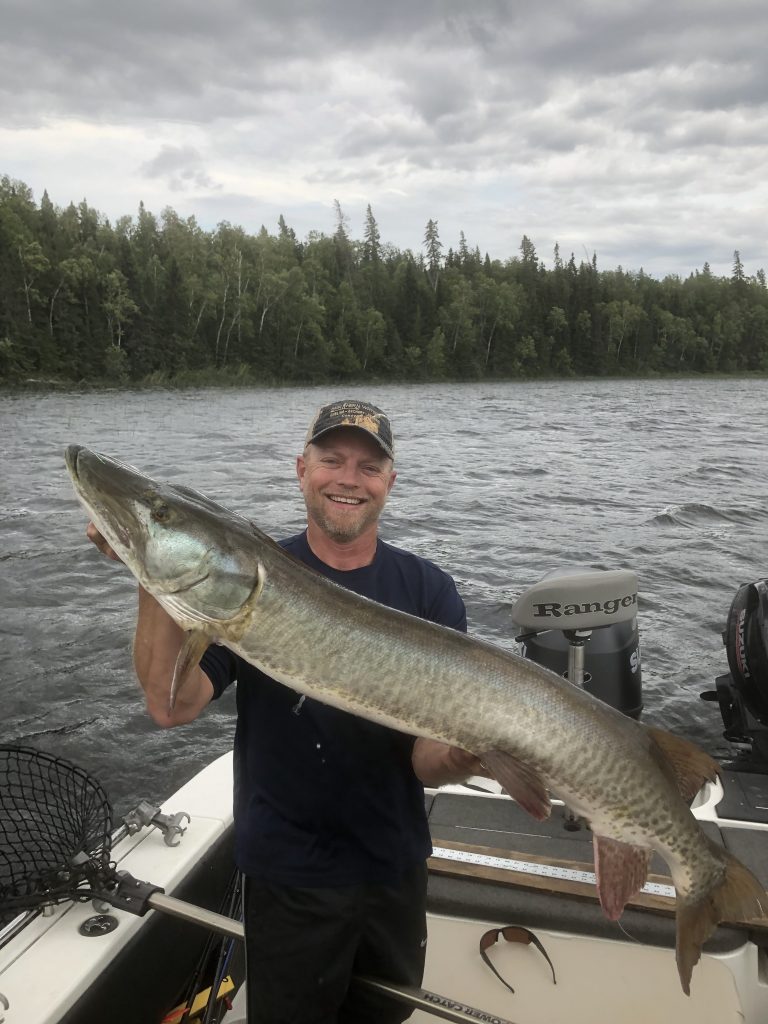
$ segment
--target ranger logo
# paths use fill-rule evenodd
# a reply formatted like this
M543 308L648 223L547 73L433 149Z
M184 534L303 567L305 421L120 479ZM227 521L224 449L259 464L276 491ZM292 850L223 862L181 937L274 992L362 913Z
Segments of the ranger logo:
M534 616L542 618L555 618L586 614L603 613L608 617L617 613L620 608L626 608L637 604L637 593L632 593L621 597L611 598L602 602L596 601L580 603L563 604L559 602L534 603Z

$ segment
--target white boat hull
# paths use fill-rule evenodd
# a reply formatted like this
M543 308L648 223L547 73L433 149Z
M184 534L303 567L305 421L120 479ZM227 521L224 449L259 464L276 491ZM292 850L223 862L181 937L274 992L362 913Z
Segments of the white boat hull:
M427 961L424 988L518 1024L596 1024L603 1021L625 1024L764 1024L768 1019L768 955L745 930L719 929L694 972L691 997L682 994L675 964L673 919L629 909L618 924L606 922L595 903L480 879L455 878L433 873L430 881ZM170 1009L181 983L171 967L178 937L205 934L199 927L174 919L166 936L167 973L156 961L157 938L149 935L166 917L151 909L143 919L117 909L108 912L119 921L116 930L96 938L81 936L78 928L96 912L91 903L55 906L49 916L32 916L11 939L0 943L0 1016L5 1024L97 1024L150 1019L135 1013L123 994L154 982L156 1003ZM232 842L232 758L228 754L212 763L163 804L165 814L187 811L192 821L178 846L167 846L158 828L151 828L113 845L118 868L163 887L169 896L184 894L192 878L214 871L212 855ZM449 787L432 795L430 817L435 845L448 840L528 852L530 859L567 841L569 851L590 851L589 836L561 838L562 820L556 808L546 834L505 795L476 793L464 787ZM555 986L549 966L534 946L498 942L487 952L499 972L516 989L513 996L482 960L477 946L485 931L512 923L532 929L547 950L557 974ZM738 837L747 829L768 863L768 824L718 819L716 806L723 792L711 787L694 810L701 819ZM228 858L225 871L217 867L216 885L221 891L233 866ZM243 998L227 1019L234 1024L244 1021ZM419 1010L410 1018L417 1024L436 1019ZM213 910L220 891L208 903ZM187 974L195 967L190 955Z

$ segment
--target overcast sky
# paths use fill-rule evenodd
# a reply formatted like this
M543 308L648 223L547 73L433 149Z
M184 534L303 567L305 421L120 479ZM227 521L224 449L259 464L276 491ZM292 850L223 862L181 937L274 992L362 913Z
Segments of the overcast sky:
M443 245L456 247L462 229L470 246L501 260L515 255L525 233L549 266L556 240L564 257L588 258L596 251L600 267L686 275L708 261L716 273L729 274L736 248L749 275L768 266L768 4L763 0L555 0L533 3L492 0L337 0L321 3L267 0L0 0L0 172L28 183L38 202L45 188L57 206L84 199L111 219L136 212L139 201L158 215L166 205L212 229L220 220L273 232L281 212L301 239L311 230L333 233L335 198L341 203L352 237L362 238L366 206L370 203L384 242L420 251L427 219L437 220Z

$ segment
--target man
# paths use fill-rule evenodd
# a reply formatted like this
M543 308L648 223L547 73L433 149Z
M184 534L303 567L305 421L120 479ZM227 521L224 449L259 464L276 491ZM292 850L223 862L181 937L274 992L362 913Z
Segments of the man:
M395 1024L410 1015L406 1007L349 982L353 974L367 974L403 984L421 984L426 944L426 860L431 847L424 809L423 786L458 781L484 770L469 753L423 738L417 739L306 698L271 679L220 645L210 646L169 714L168 691L183 633L149 594L139 588L139 609L134 650L135 667L153 719L164 728L191 721L236 679L238 718L234 750L236 859L243 876L249 1018L256 1024L353 1024ZM349 399L321 407L311 424L296 468L307 511L307 530L280 543L288 552L341 585L384 604L465 631L467 614L452 579L430 562L386 544L378 538L379 518L396 478L391 424L380 408ZM116 557L91 523L87 535L107 554ZM339 643L345 642L340 622Z

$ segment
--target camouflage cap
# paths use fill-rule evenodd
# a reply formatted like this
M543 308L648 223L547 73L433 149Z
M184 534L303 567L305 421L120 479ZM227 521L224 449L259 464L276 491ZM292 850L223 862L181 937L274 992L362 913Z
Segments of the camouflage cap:
M394 459L394 445L390 421L384 412L369 403L353 399L334 401L320 408L313 419L308 431L306 439L307 444L315 442L318 438L332 430L342 427L350 427L362 430L372 437L389 457Z

